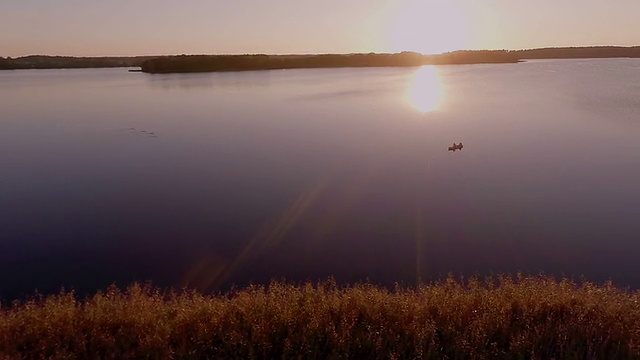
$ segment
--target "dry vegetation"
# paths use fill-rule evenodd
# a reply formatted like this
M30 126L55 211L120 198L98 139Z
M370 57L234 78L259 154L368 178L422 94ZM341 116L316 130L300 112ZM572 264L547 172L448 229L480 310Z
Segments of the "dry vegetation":
M391 291L365 284L342 288L330 282L297 286L276 282L267 287L253 287L215 296L206 296L193 292L161 292L148 286L132 285L125 291L112 288L79 302L73 293L38 298L2 308L0 315L0 359L29 358L127 359L134 358L165 359L244 358L388 358L479 359L498 358L531 359L609 359L640 358L640 294L621 290L610 285L576 284L567 280L559 281L546 277L502 277L483 281L472 279L463 283L450 278L440 283L412 289L400 288Z

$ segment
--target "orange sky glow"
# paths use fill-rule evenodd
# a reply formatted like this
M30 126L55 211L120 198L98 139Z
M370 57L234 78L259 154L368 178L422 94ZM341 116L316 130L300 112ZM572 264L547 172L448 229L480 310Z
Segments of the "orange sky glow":
M513 49L556 46L613 45L639 45L640 41L636 18L640 11L640 1L560 0L554 1L504 0L338 0L313 1L309 0L238 1L224 0L193 0L183 3L165 0L116 0L101 2L72 0L45 1L41 0L21 0L3 4L0 14L0 56L19 56L33 54L87 56L110 55L132 55L250 53L284 54L311 53L394 52L407 50L425 53L438 53L460 49Z

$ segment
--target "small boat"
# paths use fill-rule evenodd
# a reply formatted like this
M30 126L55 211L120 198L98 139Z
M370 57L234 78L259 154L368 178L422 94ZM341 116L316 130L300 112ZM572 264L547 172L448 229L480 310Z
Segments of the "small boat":
M456 144L454 141L453 145L448 148L448 151L452 151L461 150L463 149L463 145L461 141L460 144Z

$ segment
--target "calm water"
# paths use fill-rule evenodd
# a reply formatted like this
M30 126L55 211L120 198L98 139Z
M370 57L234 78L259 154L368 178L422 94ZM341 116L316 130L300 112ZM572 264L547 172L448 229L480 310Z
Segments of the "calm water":
M62 285L86 291L136 280L151 280L158 285L190 286L205 290L225 289L232 284L262 283L276 277L299 281L333 276L342 283L368 279L379 284L413 284L451 273L541 272L640 287L640 69L639 59L542 61L517 64L388 69L327 69L179 75L149 75L120 69L0 71L0 297L11 298L25 293L57 291ZM463 140L464 150L450 153L446 147Z

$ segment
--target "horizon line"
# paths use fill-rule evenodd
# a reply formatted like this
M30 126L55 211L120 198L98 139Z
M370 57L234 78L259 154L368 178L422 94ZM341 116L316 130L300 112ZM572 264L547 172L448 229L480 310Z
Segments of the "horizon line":
M16 56L0 56L0 58L7 59L16 59L35 56L82 58L125 58L148 57L189 56L230 56L253 55L282 56L303 56L326 55L342 55L365 54L398 54L406 52L419 54L425 56L435 56L457 52L472 51L507 51L511 52L552 49L589 48L635 48L640 47L640 45L583 45L561 46L549 46L526 48L510 49L504 48L482 49L460 49L439 53L421 53L416 51L406 50L398 52L378 52L374 51L352 52L328 52L310 53L306 52L294 53L263 53L259 52L249 53L251 52L237 53L172 53L159 55L157 54L131 55L53 55L38 53Z

